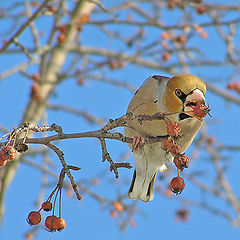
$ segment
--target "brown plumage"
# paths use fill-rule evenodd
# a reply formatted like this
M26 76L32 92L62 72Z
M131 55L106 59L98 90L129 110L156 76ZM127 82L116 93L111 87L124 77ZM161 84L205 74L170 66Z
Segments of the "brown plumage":
M180 113L183 111L187 111L192 110L191 105L193 105L195 101L205 101L204 97L206 90L205 84L198 78L189 74L179 75L171 78L155 75L148 78L138 90L128 106L127 112L131 112L135 115L139 115L144 114L151 115L158 112L167 113L177 113L167 117L172 121L179 122L181 129L181 137L177 142L181 148L183 153L189 147L200 128L202 124L202 120L194 117L193 113ZM145 144L143 148L134 152L135 170L132 182L127 196L131 199L140 199L146 202L152 200L154 195L154 183L158 169L162 171L166 168L165 164L172 160L173 156L169 153L167 154L162 148L162 142ZM152 136L162 136L167 135L166 128L166 123L162 120L155 120L153 121L144 121L141 125L136 121L130 121L125 128L125 132L126 136L133 138L139 135L143 137ZM133 148L130 144L129 148Z

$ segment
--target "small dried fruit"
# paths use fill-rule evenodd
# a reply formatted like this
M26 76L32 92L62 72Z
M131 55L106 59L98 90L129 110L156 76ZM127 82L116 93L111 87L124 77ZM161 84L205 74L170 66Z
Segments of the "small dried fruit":
M196 117L198 117L202 119L204 117L208 114L211 109L204 104L205 103L199 102L198 102L194 108L193 111Z
M204 39L208 38L208 33L204 31L200 33L200 36Z
M188 209L182 208L184 209L181 209L177 210L176 215L176 220L183 221L187 221L189 218L189 213Z
M45 220L45 225L46 229L47 229L52 232L57 230L54 228L54 223L58 218L54 215L50 215L52 216L48 216Z
M62 218L56 218L58 219L54 220L53 224L53 228L57 230L58 231L62 231L66 226L65 220Z
M169 152L170 150L170 152L173 156L177 155L181 153L181 149L179 145L175 144L173 144L170 148Z
M40 74L38 73L34 73L31 77L32 80L36 82L40 82Z
M180 194L183 190L185 187L185 183L183 178L178 176L176 177L175 177L171 180L170 184L170 188L173 193Z
M115 210L111 210L110 212L110 216L113 218L116 218L117 216L117 212Z
M119 62L116 60L109 60L108 65L110 69L114 69L113 70L118 68L119 66Z
M178 37L177 35L176 42L177 42L181 44L182 44L186 43L187 39L184 35L179 35Z
M138 226L137 225L135 221L133 220L135 219L130 219L130 223L129 221L130 226L134 228Z
M163 140L162 145L163 145L163 149L164 149L167 151L165 152L169 152L172 146L173 144L174 146L174 142L173 138L169 137L168 138Z
M65 35L66 34L60 33L57 38L58 44L63 44L64 43L66 38Z
M47 5L46 8L47 10L53 13L54 13L58 10L57 9L55 6L51 5Z
M40 223L41 221L41 214L37 211L31 211L28 216L28 219L27 220L30 225L36 225Z
M173 161L176 167L179 169L184 170L182 169L187 168L189 167L189 163L190 161L188 157L184 154L179 154L174 157L174 161Z
M89 15L88 14L84 14L78 19L78 23L82 25L83 24L87 23L87 22L89 19Z
M206 11L206 7L203 5L199 5L201 6L198 6L196 10L197 12L197 14L201 15L205 13Z
M166 52L162 54L162 59L163 61L167 61L170 60L171 56L170 53Z
M16 151L14 147L12 146L7 146L3 148L0 152L0 159L5 160L14 160L16 157Z
M161 37L166 40L170 40L171 39L171 35L167 32L162 32L162 33Z
M43 210L48 212L49 211L53 210L52 209L52 203L49 201L45 201L47 202L43 202L42 207Z
M176 7L176 4L174 0L170 0L168 3L168 9L172 9Z
M0 167L4 167L7 163L7 160L3 160L0 155Z
M169 122L166 129L169 136L177 137L181 130L179 123L175 122Z
M31 232L26 233L24 236L26 240L33 240L34 239L34 235L33 232L29 231Z
M123 211L123 207L122 204L117 201L113 203L114 208L119 212L122 212Z
M31 96L34 100L39 101L41 100L40 90L41 92L40 86L38 82L34 82L31 88Z
M68 31L67 27L63 25L60 25L58 28L59 32L63 34L66 34Z

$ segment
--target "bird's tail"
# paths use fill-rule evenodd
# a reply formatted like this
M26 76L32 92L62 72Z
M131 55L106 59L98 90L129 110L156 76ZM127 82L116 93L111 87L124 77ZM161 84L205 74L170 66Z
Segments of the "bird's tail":
M155 172L150 181L151 182L146 182L145 184L143 179L143 184L139 184L139 175L137 179L137 174L136 169L135 169L130 187L127 195L129 199L139 199L145 202L147 202L153 200L154 196L154 185L157 174L157 169Z
M158 168L156 165L149 164L149 161L147 161L145 154L136 154L135 152L134 156L135 164L135 169L130 187L127 195L129 199L139 199L145 202L147 202L153 200L154 196L154 185L157 174Z
M135 169L132 180L127 196L130 199L138 199L139 195L142 193L144 182L146 178L147 161L145 155L140 153L135 152L134 154L135 168Z

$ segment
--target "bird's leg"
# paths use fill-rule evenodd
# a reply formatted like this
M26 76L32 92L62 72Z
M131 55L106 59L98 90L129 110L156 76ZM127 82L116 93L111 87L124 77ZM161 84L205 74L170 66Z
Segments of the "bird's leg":
M140 147L144 144L145 141L143 137L139 135L140 136L136 136L133 138L132 147L132 151L137 151L139 148Z

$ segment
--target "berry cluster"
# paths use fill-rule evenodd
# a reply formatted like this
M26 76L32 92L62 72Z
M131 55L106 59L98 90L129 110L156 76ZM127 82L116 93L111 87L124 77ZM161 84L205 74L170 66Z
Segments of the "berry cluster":
M165 121L167 125L166 129L168 136L168 138L164 139L162 143L163 148L167 153L171 153L174 157L173 161L175 165L177 168L177 177L175 177L171 180L170 184L170 188L173 193L180 194L183 190L185 187L185 183L183 178L179 176L179 172L184 170L184 168L188 168L190 160L189 159L184 153L183 154L179 145L175 143L175 139L179 136L181 130L180 125L178 122L171 122L169 119L165 120ZM195 117L201 120L202 119L209 114L210 115L209 113L211 109L202 102L198 102L191 108L194 108L190 111L193 113Z
M61 217L61 200L63 184L64 179L66 171L64 168L63 168L59 176L58 184L57 185L45 202L43 202L41 208L37 211L31 211L28 216L27 221L30 225L38 225L41 221L41 213L40 215L41 210L48 212L52 211L52 214L46 217L45 221L45 225L46 229L47 230L51 232L62 231L66 226L65 220ZM59 205L58 203L59 211L59 216L58 218L55 214L56 201L58 196L59 193ZM73 166L67 166L68 169L75 170L79 170L80 168ZM53 203L51 202L54 195L55 193L55 197Z
M5 146L5 147L1 149L0 154L0 167L4 167L7 163L9 161L11 161L15 159L16 157L16 151L14 147L9 145Z
M62 231L66 226L65 220L62 218L61 217L61 212L60 208L61 204L61 188L60 188L57 186L51 194L47 200L48 201L43 202L41 208L40 207L39 211L31 211L28 215L27 222L31 225L38 225L41 221L41 213L40 215L41 210L48 212L52 211L52 215L46 217L45 222L45 226L48 231L53 232L58 231ZM56 199L58 194L58 192L60 192L59 203L59 217L55 216L54 212L55 208ZM52 197L56 191L57 190L58 190L54 201L54 207L51 201Z
M177 194L180 194L183 190L185 186L184 180L179 175L179 170L183 170L184 168L188 168L189 164L189 159L186 155L181 153L181 149L179 145L175 143L174 138L174 137L178 137L181 129L179 123L170 121L167 125L166 131L169 136L168 138L163 140L163 147L167 153L171 153L174 157L174 163L178 170L178 176L173 178L170 183L170 187L171 191Z

